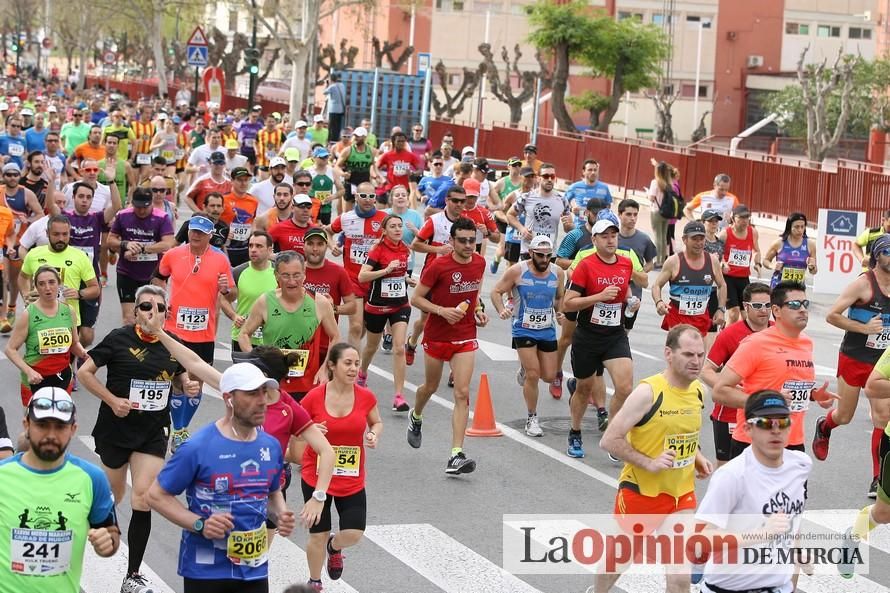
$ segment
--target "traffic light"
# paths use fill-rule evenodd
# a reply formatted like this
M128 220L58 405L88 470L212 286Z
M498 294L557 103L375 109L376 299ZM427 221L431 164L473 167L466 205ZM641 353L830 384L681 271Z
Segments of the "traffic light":
M244 51L244 59L249 74L256 75L259 73L259 66L260 50L256 48L246 48Z

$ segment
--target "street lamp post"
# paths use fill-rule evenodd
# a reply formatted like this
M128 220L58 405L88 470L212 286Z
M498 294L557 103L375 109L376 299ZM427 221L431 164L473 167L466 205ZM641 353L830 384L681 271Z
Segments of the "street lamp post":
M258 61L251 60L248 64L249 74L248 111L254 106L258 72ZM252 19L252 34L251 43L252 55L258 58L257 43L257 5L256 0L251 0L253 21Z

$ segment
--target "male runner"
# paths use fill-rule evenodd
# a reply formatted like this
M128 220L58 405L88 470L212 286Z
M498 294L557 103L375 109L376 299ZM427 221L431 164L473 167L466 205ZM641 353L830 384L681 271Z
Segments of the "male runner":
M613 199L608 186L599 180L600 166L599 162L593 159L586 159L582 166L582 179L570 185L566 192L565 196L575 217L575 228L583 226L586 218L585 213L587 202L592 199L597 199L604 204L606 208L611 208Z
M732 209L732 224L724 230L719 233L718 238L724 241L724 248L722 268L726 282L726 306L728 310L728 322L733 323L739 319L742 290L749 282L752 264L759 275L762 266L757 229L750 225L751 212L746 205L739 205Z
M232 303L225 299L220 299L220 305L223 312L233 323L231 331L232 352L242 352L238 340L238 335L249 314L254 302L263 294L277 287L274 271L270 260L274 254L272 237L264 231L254 231L248 241L249 261L236 267L232 271L238 293L237 308L233 308ZM262 343L262 327L251 336L252 345L258 345Z
M458 218L451 226L450 233L452 249L450 254L435 258L423 271L420 280L411 297L411 305L429 314L426 322L423 345L425 354L425 382L417 389L415 407L410 411L407 437L410 447L419 448L422 442L422 412L441 380L444 363L448 362L454 376L451 453L445 470L448 475L471 473L476 469L476 462L464 454L463 445L469 414L469 390L478 344L476 340L476 326L484 327L489 321L478 300L485 268L485 259L475 253L476 229L470 219Z
M304 251L304 240L306 232L312 227L311 220L312 198L304 193L298 193L291 198L291 212L289 217L281 220L271 227L269 231L276 252L291 250L303 255ZM276 189L276 202L279 198L279 192L293 191L285 183Z
M541 166L539 177L541 181L540 187L530 192L521 194L507 212L508 223L519 231L522 241L520 249L520 257L528 260L528 248L531 240L537 235L547 235L556 246L560 222L566 234L574 228L574 222L568 202L560 193L554 190L556 175L555 168L552 164L546 163ZM520 222L519 217L525 215L525 223Z
M257 214L258 200L247 191L250 182L251 174L247 168L237 167L231 172L232 184L232 192L224 196L224 210L220 218L230 226L229 241L227 248L227 255L233 267L248 261L247 243L253 228L253 222Z
M732 210L740 204L738 197L729 191L731 180L729 175L722 173L715 176L712 190L704 191L695 195L684 208L684 216L691 220L695 220L694 211L700 207L702 211L712 210L718 213L721 221L721 229L728 225Z

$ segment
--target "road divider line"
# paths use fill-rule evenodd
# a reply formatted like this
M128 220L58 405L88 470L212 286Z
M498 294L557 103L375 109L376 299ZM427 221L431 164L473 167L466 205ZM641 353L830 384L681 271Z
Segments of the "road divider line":
M367 538L435 585L449 593L542 593L540 591L429 524L398 524L390 525L369 526L365 532Z
M107 593L111 591L117 591L126 574L129 552L128 548L123 541L126 536L122 536L118 552L109 558L102 558L97 555L90 544L85 545L83 568L80 586L83 593ZM153 592L158 593L176 593L173 589L143 561L140 572L151 581Z

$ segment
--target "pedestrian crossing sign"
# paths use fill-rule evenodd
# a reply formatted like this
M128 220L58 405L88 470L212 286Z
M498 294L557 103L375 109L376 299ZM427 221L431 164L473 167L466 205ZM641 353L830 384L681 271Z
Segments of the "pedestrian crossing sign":
M208 48L205 46L193 46L189 45L187 49L187 62L189 66L202 67L206 67L208 64Z

